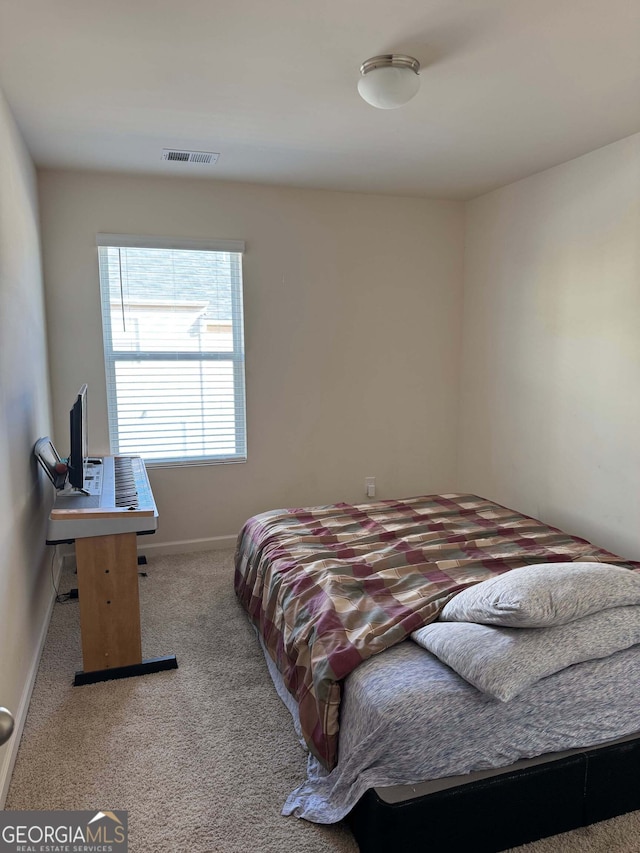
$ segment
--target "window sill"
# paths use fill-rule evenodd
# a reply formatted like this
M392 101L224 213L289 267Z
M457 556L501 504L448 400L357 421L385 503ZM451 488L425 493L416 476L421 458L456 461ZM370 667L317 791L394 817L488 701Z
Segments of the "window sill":
M148 469L194 467L199 467L247 463L247 457L239 457L237 458L214 459L176 460L145 460L145 467Z

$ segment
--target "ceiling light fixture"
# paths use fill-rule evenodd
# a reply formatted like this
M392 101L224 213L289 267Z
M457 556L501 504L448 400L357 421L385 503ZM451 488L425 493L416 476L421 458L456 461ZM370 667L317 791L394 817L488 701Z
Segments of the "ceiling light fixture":
M382 109L392 109L400 107L410 100L417 94L420 83L419 73L420 65L418 60L409 56L397 54L375 56L362 63L360 70L361 76L358 82L358 91L362 98L372 106Z

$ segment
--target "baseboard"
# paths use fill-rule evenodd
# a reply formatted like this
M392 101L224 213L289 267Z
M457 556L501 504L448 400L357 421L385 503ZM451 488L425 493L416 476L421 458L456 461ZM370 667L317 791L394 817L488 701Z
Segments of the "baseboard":
M148 555L164 555L215 550L231 549L236 547L237 534L232 535L207 538L154 543L153 537L146 536L138 537L138 551L143 552Z
M14 731L5 754L0 765L0 810L4 809L13 770L17 756L23 729L25 724L30 701L47 635L55 600L55 590L52 589L46 616L43 623L37 645L36 652L31 663L18 707L14 713L15 725ZM54 579L55 587L59 586L63 563L63 555L57 555L54 567Z
M156 556L215 550L234 549L237 539L237 534L232 535L188 540L181 540L169 542L154 542L152 536L139 536L137 542L138 552L149 556L158 555ZM68 569L75 569L75 556L74 545L69 545L69 550L62 554L63 566Z

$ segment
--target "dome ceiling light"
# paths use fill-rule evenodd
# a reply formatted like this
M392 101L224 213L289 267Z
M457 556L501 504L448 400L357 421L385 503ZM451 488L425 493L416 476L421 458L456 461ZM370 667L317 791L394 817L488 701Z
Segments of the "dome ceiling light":
M419 73L420 65L418 60L409 56L398 54L390 54L373 57L363 62L360 68L361 77L358 82L358 91L362 98L371 105L380 109L395 109L405 104L417 94L420 83Z

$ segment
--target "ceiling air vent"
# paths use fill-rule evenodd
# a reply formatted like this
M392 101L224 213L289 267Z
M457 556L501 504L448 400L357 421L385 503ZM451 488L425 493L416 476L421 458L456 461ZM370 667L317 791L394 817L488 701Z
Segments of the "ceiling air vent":
M166 161L203 164L215 164L220 156L219 153L212 152L192 151L185 150L163 149L162 159Z

